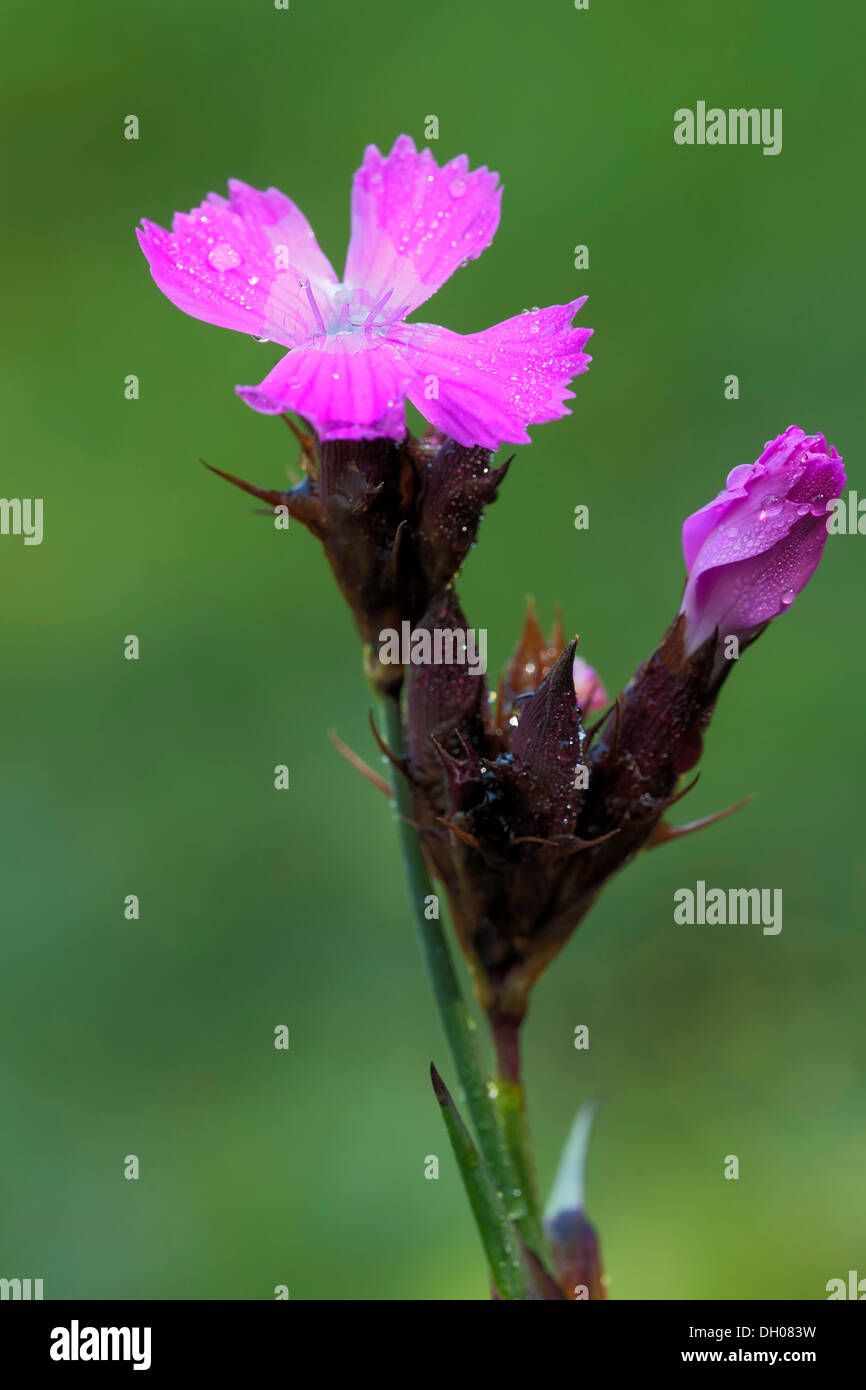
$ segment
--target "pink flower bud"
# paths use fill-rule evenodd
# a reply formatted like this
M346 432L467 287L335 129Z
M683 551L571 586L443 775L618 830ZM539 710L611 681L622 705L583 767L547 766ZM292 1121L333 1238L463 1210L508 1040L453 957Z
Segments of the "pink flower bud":
M767 622L786 610L811 578L826 544L827 503L840 494L846 480L842 459L822 435L808 436L794 425L767 446L755 464L737 466L729 473L723 493L685 521L682 536L688 578L681 609L686 618L686 651L694 651L717 629L721 639L731 635L748 639Z

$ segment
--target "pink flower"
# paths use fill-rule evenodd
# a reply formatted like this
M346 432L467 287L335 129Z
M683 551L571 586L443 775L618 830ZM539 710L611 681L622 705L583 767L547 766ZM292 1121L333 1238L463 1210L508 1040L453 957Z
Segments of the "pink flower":
M516 316L485 331L464 336L430 324L404 321L467 260L477 258L491 241L498 224L501 194L497 176L484 167L470 172L464 155L439 168L428 149L416 152L413 140L404 134L386 157L369 145L353 183L351 237L342 281L338 278L299 208L275 188L263 192L230 180L228 200L212 193L191 214L176 214L170 232L146 220L137 235L157 285L176 306L196 318L279 344L290 350L256 387L235 388L248 405L264 413L295 412L313 423L321 439L403 438L405 431L404 402L407 397L433 425L463 445L496 449L501 442L528 443L527 426L567 415L568 384L592 360L582 350L593 330L570 326L584 299Z

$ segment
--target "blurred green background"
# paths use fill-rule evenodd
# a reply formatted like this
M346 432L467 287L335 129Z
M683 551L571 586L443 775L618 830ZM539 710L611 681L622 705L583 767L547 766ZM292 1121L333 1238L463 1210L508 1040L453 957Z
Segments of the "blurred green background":
M265 375L274 350L184 317L155 290L132 233L142 215L164 224L234 176L290 193L339 269L347 242L349 181L364 148L440 119L439 160L461 153L500 171L507 191L493 247L444 288L421 315L463 332L586 292L594 361L569 418L535 430L485 523L460 585L470 623L488 628L494 671L511 651L529 592L547 622L557 601L613 692L660 637L680 598L680 522L790 422L829 434L858 486L862 445L862 6L855 3L601 3L438 3L235 0L27 6L6 6L2 91L8 142L3 496L45 498L44 544L1 536L3 680L0 1276L43 1277L46 1297L269 1298L284 1283L293 1298L486 1298L482 1260L426 1076L431 1056L453 1077L416 953L388 806L330 747L328 728L372 757L357 639L315 541L298 526L279 534L196 459L278 486L294 453L283 423L250 412L231 389ZM545 1189L577 1104L603 1092L590 1169L590 1203L616 1299L823 1297L826 1280L866 1266L863 1219L864 1059L862 580L866 538L831 539L815 582L746 656L725 690L684 820L759 794L739 817L641 860L616 880L536 992L526 1036L531 1117ZM713 885L783 887L784 932L674 925L672 892L700 878ZM784 149L676 147L672 112L697 103L784 108ZM273 790L273 766L290 765L291 791ZM273 1028L290 1026L291 1051L274 1052ZM128 893L141 895L141 921L123 919ZM123 1180L124 1155L139 1155L140 1181ZM590 505L590 531L573 530L576 504ZM122 659L127 633L140 636L141 660ZM740 1181L722 1179L726 1154L740 1156ZM440 1181L424 1180L425 1155L441 1157ZM578 1023L591 1027L588 1053L571 1044ZM740 400L723 399L726 374L740 376ZM126 374L140 376L140 400L124 400ZM574 245L586 243L591 267L574 270ZM122 138L129 113L140 117L140 140Z

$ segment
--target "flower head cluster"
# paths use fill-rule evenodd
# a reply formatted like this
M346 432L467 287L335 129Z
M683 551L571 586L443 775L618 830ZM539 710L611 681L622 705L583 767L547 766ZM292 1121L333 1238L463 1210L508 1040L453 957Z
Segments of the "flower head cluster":
M138 237L156 283L173 303L194 317L275 343L287 351L258 385L236 388L248 405L265 414L292 412L310 424L303 442L307 476L287 493L239 485L299 519L319 538L367 647L369 674L379 690L396 699L404 673L375 665L376 634L409 623L466 630L453 583L508 465L494 469L492 453L502 442L527 443L529 426L567 414L568 384L590 364L584 349L591 331L571 324L583 300L524 313L468 337L410 318L456 270L490 245L501 214L498 176L459 157L442 166L402 135L386 156L370 145L353 182L350 243L342 276L337 275L297 206L283 194L232 181L228 199L212 194L192 213L175 215L170 232L146 221ZM792 427L768 445L755 463L734 467L721 494L686 520L682 535L687 577L681 608L664 638L606 714L587 732L588 717L609 705L604 685L557 628L546 641L532 612L494 699L480 678L455 665L411 667L407 687L405 771L431 868L446 886L461 941L475 967L481 996L492 1013L521 1018L531 986L571 933L608 878L643 847L672 836L662 817L679 795L678 779L696 763L716 699L734 656L793 602L818 565L827 536L826 508L846 482L842 460L823 438ZM405 401L410 400L431 424L420 441L406 433Z
M733 633L745 645L792 602L814 572L826 538L827 503L845 484L842 460L822 439L793 427L767 447L756 464L733 470L724 493L684 523L684 549L690 570L683 605L661 643L598 724L587 734L584 717L606 697L597 674L577 663L573 643L566 645L560 628L546 644L532 612L493 702L478 680L452 668L412 668L407 684L409 779L433 870L446 885L458 934L475 970L481 999L492 1014L521 1018L532 985L576 927L607 880L641 849L683 833L665 825L664 816L681 794L678 781L696 764L721 685L735 663L727 657L726 638ZM464 621L451 596L428 614L428 623L458 625Z

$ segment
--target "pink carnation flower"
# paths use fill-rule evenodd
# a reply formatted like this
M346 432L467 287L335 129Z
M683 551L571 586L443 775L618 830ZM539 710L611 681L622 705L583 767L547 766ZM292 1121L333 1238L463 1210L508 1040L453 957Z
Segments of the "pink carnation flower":
M137 235L157 285L174 304L193 317L282 345L289 350L258 386L235 388L248 405L265 413L295 412L313 423L321 439L402 438L406 432L404 406L407 397L435 427L462 444L496 449L501 442L528 443L527 426L567 415L568 384L592 360L582 350L593 330L570 326L584 299L523 314L467 337L432 324L405 322L466 260L477 258L492 240L499 221L501 193L497 175L483 167L470 172L464 155L439 168L428 149L417 152L411 138L403 135L386 157L369 145L353 183L351 236L343 278L338 278L303 214L289 198L272 188L262 193L239 181L229 181L229 200L212 193L191 214L175 214L170 232L146 220Z

